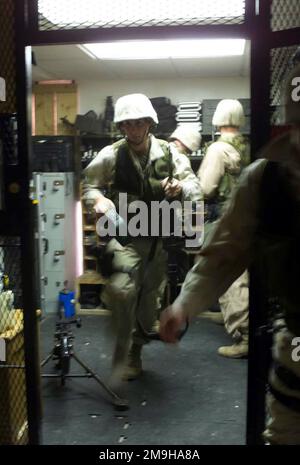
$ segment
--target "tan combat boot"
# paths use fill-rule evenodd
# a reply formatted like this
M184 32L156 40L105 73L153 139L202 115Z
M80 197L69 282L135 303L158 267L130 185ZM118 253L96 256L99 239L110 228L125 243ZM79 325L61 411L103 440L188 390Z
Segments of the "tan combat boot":
M128 355L128 360L127 365L124 369L124 371L122 377L123 380L134 380L140 376L142 372L142 364L141 355L142 345L132 344L131 348Z
M152 326L152 331L159 333L160 329L160 320L158 319L156 320L155 321Z
M208 319L219 325L224 325L224 320L222 312L204 311L206 312L202 312L197 316Z
M230 358L244 358L248 357L248 338L244 337L241 341L230 346L225 346L219 347L218 351L219 355Z

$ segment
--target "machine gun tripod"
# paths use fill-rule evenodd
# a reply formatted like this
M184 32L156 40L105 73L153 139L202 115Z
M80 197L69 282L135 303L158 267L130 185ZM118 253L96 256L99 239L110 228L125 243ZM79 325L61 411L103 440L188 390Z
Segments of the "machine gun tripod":
M52 373L42 374L42 378L60 378L62 387L64 385L67 378L93 378L106 392L112 400L113 406L118 410L126 410L128 407L128 401L120 397L105 383L101 379L90 367L77 356L73 349L73 344L74 336L71 329L71 324L76 324L77 327L81 327L81 318L73 319L61 317L61 312L58 319L56 322L56 329L54 335L55 342L54 347L45 359L41 363L41 367L44 367L50 359L57 361L56 367L59 372L57 373ZM70 367L72 357L86 372L82 374L70 374Z

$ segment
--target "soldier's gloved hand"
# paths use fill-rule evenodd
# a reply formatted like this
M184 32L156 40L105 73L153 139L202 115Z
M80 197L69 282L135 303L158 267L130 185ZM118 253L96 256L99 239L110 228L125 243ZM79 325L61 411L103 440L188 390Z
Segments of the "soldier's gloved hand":
M176 197L181 193L182 189L182 185L180 181L174 178L170 179L169 176L161 181L161 184L165 192L167 198L172 198Z
M178 342L178 337L183 327L185 326L187 318L188 317L181 306L175 302L171 306L167 307L161 314L160 319L160 338L164 341L170 343L174 343Z
M96 201L93 207L94 210L99 214L104 214L109 210L116 210L114 203L109 199L103 196L100 196Z
M114 237L119 241L121 245L125 246L133 240L127 235L126 223L123 218L117 213L116 208L113 202L109 199L103 196L97 200L97 201L94 205L94 209L100 216L96 224L96 231L100 238L105 241L110 239Z

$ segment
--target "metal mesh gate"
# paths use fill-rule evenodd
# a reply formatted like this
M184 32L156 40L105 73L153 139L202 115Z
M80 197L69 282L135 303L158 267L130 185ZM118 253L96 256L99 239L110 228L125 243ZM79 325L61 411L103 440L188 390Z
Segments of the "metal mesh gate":
M19 195L15 190L17 185L14 181L19 168L19 161L17 145L18 135L16 112L17 103L16 88L16 55L14 5L13 0L0 0L0 15L1 19L0 38L0 74L6 83L6 101L0 103L0 256L0 444L26 444L28 439L26 384L24 362L24 345L22 289L21 278L21 243L19 235L14 230L15 219L19 216L19 212L14 201Z
M27 416L26 393L24 362L24 340L21 284L20 239L17 237L0 236L0 419L0 444L23 444L27 443Z
M6 80L6 102L0 102L0 114L6 112L16 112L16 66L14 24L14 15L13 0L0 0L0 16L1 20L0 41L0 76Z
M244 22L245 16L245 0L216 0L212 2L193 0L188 0L184 2L180 0L129 0L112 0L108 2L104 0L85 0L85 2L78 0L39 0L38 5L39 31L54 30L79 29L89 29L99 27L109 28L124 27L132 27L194 25L240 24Z
M271 125L277 125L282 124L284 115L283 114L283 108L282 93L284 84L288 75L291 70L300 59L299 50L300 52L300 47L293 46L287 47L275 48L271 50L271 66L270 89L270 95L271 115L270 119Z
M272 31L277 31L290 29L300 27L300 4L299 0L273 0L271 7L271 27Z
M38 0L28 0L27 4L38 4L38 32L34 40L41 40L43 32L79 29L88 37L89 30L101 27L106 29L147 27L154 26L228 25L243 24L245 20L245 1L231 0L216 0L212 2L161 0L118 0L105 1L97 0ZM25 377L24 369L15 367L24 365L24 345L22 311L22 299L20 275L20 238L15 234L3 233L0 220L0 296L1 304L0 323L2 327L0 335L0 355L2 359L0 370L0 444L27 442L27 423ZM0 115L16 113L16 81L14 31L13 19L14 5L21 2L10 0L0 0L0 15L1 19L0 38L0 64L1 76L5 78L7 85L7 102L0 102ZM271 80L270 99L272 107L272 124L276 124L280 121L281 85L296 56L297 46L272 49L271 54ZM272 31L283 31L300 26L300 0L272 0L271 5L271 15L270 22ZM11 136L15 130L12 117L7 127L9 136L7 140L2 139L2 159L12 167L18 165L18 152L7 148L15 146ZM256 36L249 24L248 33L251 29L251 37ZM52 36L54 41L59 39Z

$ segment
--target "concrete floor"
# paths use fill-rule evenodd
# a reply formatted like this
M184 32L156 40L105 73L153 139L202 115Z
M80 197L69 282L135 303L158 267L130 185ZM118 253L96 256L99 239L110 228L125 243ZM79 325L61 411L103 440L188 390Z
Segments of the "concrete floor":
M110 403L108 397L95 380L74 378L66 380L65 386L61 386L60 379L43 379L42 384L43 408L43 444L85 444L110 445L123 443L127 445L210 445L245 444L246 418L246 394L247 360L235 360L223 358L217 354L218 346L232 343L223 327L201 318L196 318L190 327L188 332L177 347L166 345L160 342L153 342L144 348L143 362L144 372L140 379L124 384L124 394L129 399L130 409L122 412L116 411ZM107 380L111 361L111 346L108 329L109 323L109 316L84 316L81 329L73 328L75 337L74 344L75 353L104 379ZM41 325L42 352L44 356L53 348L54 319L48 316ZM78 373L83 371L73 359L71 365L71 372ZM54 362L50 361L43 371L55 372Z

